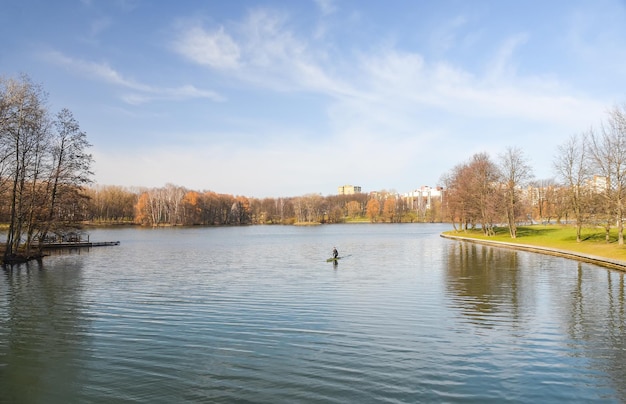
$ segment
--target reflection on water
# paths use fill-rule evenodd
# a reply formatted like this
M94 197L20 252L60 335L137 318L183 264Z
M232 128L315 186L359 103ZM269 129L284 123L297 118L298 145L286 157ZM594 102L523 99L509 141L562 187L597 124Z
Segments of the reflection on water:
M495 402L621 402L626 396L626 371L624 273L558 258L446 240L437 235L448 227L435 225L335 225L303 228L285 226L230 228L150 229L100 229L92 233L92 240L122 240L122 245L47 257L42 266L34 263L3 271L0 281L0 402L18 403L115 402ZM345 258L336 265L325 261L335 244Z
M513 352L517 349L527 350L525 355L548 353L531 372L543 373L538 382L543 384L584 383L584 378L596 379L601 392L595 399L613 400L626 397L626 366L624 273L563 259L467 243L457 243L448 250L446 281L451 298L450 303L472 326L471 333L495 337L498 330L507 329L513 344L520 344L519 348L509 347ZM576 369L569 377L575 378L569 381L551 370L556 366L570 366ZM608 377L606 381L599 381L605 373ZM617 395L612 397L611 390L617 390ZM482 328L490 329L486 335Z
M606 372L622 398L626 398L626 343L626 317L624 300L624 272L609 271L593 273L585 269L582 264L578 264L576 275L571 284L564 291L563 304L569 306L564 320L566 324L568 334L572 341L580 341L585 350L585 355L590 361L590 366L600 372Z
M480 245L468 243L457 243L448 251L448 263L446 273L446 283L451 293L452 302L470 322L480 327L490 327L501 317L517 322L521 316L519 302L521 297L518 282L518 252L501 249L485 248Z
M89 323L84 313L86 304L82 301L81 261L69 262L62 270L46 271L40 263L34 262L7 269L3 272L4 282L0 283L0 326L3 330L0 335L0 389L3 402L70 402L76 398L76 386L81 369L82 346L86 344Z

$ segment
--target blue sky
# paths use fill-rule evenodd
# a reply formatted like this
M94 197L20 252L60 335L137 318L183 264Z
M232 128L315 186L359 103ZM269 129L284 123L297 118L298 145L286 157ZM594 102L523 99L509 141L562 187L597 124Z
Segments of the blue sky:
M600 125L610 107L626 102L626 0L508 1L426 1L322 0L299 1L4 0L0 17L0 74L10 78L24 72L48 91L51 112L69 107L93 145L95 181L103 185L159 187L171 183L193 189L257 197L297 196L311 193L334 194L340 184L360 185L364 191L385 190L407 192L424 185L437 186L442 175L477 152L489 152L494 159L508 147L520 147L526 154L537 178L551 178L555 148L572 135Z

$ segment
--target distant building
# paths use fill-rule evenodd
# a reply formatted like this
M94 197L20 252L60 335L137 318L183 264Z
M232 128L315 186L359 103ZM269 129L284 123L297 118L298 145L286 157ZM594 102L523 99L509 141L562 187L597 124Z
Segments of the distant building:
M605 191L606 191L608 185L607 177L603 176L594 175L590 185L594 193L601 193Z
M443 195L443 188L439 187L434 188L427 186L422 186L421 188L405 194L403 196L409 207L416 210L423 211L429 209L431 209L433 200L437 200L442 201Z
M345 185L343 186L339 186L338 189L338 194L341 195L352 195L357 193L361 193L361 186Z

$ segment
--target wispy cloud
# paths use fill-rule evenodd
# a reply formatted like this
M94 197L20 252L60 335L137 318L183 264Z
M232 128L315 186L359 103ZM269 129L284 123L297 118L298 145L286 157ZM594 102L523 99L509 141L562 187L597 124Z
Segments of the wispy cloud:
M98 35L110 27L112 24L111 18L107 17L101 17L91 22L90 27L90 37L94 37Z
M322 13L326 15L329 15L335 12L337 8L334 1L332 0L315 0L315 2L318 6Z
M205 30L201 26L196 26L183 31L180 36L174 43L173 48L179 53L188 59L196 63L219 69L233 69L239 67L240 50L238 46L235 42L229 35L225 33L222 27L210 32Z
M487 2L449 6L408 2L402 8L391 8L380 2L342 2L335 0L260 3L242 2L191 2L183 8L164 1L157 6L138 0L80 1L84 4L51 6L60 17L73 18L51 30L50 20L32 20L32 33L6 37L10 58L1 58L8 72L27 65L43 78L66 88L63 100L98 113L85 113L86 126L96 145L111 154L98 159L99 171L114 183L132 180L138 185L169 181L196 188L213 187L222 192L280 195L315 191L320 186L348 181L370 188L393 186L407 191L417 180L434 185L432 178L475 151L497 152L523 141L535 160L549 162L559 140L599 122L613 98L623 97L626 54L621 43L625 10L623 0L603 0L601 8L597 4L547 5L539 16L523 7L505 7ZM45 54L45 64L23 58L30 43L56 50ZM119 138L129 139L124 162L120 165ZM117 102L103 102L104 97L113 95ZM48 68L54 64L66 74ZM139 154L151 163L137 160Z
M447 21L446 21L435 28L431 35L431 46L439 52L444 53L459 43L460 29L464 27L468 22L468 18L464 16L457 16ZM466 37L471 37L471 35L463 35ZM461 41L465 41L468 39L461 39Z
M603 7L599 7L595 4L589 4L583 3L567 14L566 21L564 45L567 51L576 56L577 60L581 66L593 64L594 68L579 72L584 75L599 73L594 69L601 69L606 77L616 80L626 77L624 66L626 62L626 49L623 44L624 38L623 28L626 17L626 4L624 0L613 2L604 2Z
M122 98L127 104L138 105L154 101L182 101L190 99L209 99L213 101L225 101L224 97L212 91L202 90L190 85L185 85L185 86L174 88L164 88L154 89L140 93L133 93L122 96Z
M529 33L520 33L505 39L492 59L492 61L489 65L488 75L494 80L509 79L514 79L516 75L515 67L513 60L516 49L524 44L529 40Z
M511 118L573 126L590 124L581 121L591 114L598 114L605 106L600 102L569 93L566 87L553 80L540 77L520 77L509 64L513 50L524 38L517 37L507 42L497 57L498 63L495 74L492 69L486 69L482 75L471 74L465 70L446 62L428 63L419 54L399 51L387 51L362 57L360 65L364 67L364 73L357 85L374 100L380 100L375 104L378 113L390 113L398 109L407 111L406 119L411 119L409 115L425 108L435 108L451 116L466 117L489 117L493 119L502 119Z
M232 26L228 32L225 27L207 28L196 25L182 28L173 42L173 50L187 59L200 65L232 75L250 84L276 91L303 91L323 93L328 95L349 94L354 92L343 81L335 79L324 64L319 62L324 56L316 54L318 50L310 46L306 39L299 37L287 27L289 19L286 14L263 9L257 9L248 13L247 17L240 23Z
M471 72L444 60L428 62L421 53L403 51L395 47L371 45L370 49L355 49L353 53L336 54L290 29L289 15L265 9L252 10L239 24L234 24L228 29L221 27L207 30L198 26L184 30L180 34L176 50L198 64L217 69L232 67L226 73L252 84L277 91L301 91L323 94L345 106L355 103L355 111L368 115L363 117L366 121L373 115L390 114L397 118L397 110L406 111L409 121L411 112L424 107L435 107L452 114L493 116L561 122L566 121L578 122L581 110L598 110L603 107L593 101L568 94L566 88L554 80L536 76L520 76L516 70L515 57L517 50L529 40L529 33L520 33L504 39L482 72ZM453 31L467 22L463 16L451 21L447 31ZM453 47L456 36L450 33L446 35L446 47ZM363 111L364 105L370 105L371 110Z
M105 63L100 63L73 58L57 51L51 51L44 54L44 58L49 62L62 66L94 78L96 78L111 84L140 91L151 91L150 87L132 80L124 78L121 74L109 66Z
M156 100L164 100L179 101L187 99L202 98L214 101L223 101L224 97L213 91L199 89L192 85L185 85L180 87L172 88L151 86L125 77L120 73L105 63L100 63L72 58L57 51L50 51L43 56L48 62L60 65L85 75L128 90L132 90L134 93L122 95L122 99L126 102L132 104L140 104Z

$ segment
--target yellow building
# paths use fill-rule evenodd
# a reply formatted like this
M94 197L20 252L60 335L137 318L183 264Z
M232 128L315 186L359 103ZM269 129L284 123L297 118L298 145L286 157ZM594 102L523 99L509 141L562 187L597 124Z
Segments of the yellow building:
M343 186L339 186L338 189L338 194L341 195L351 195L362 192L361 191L361 186L345 185Z

